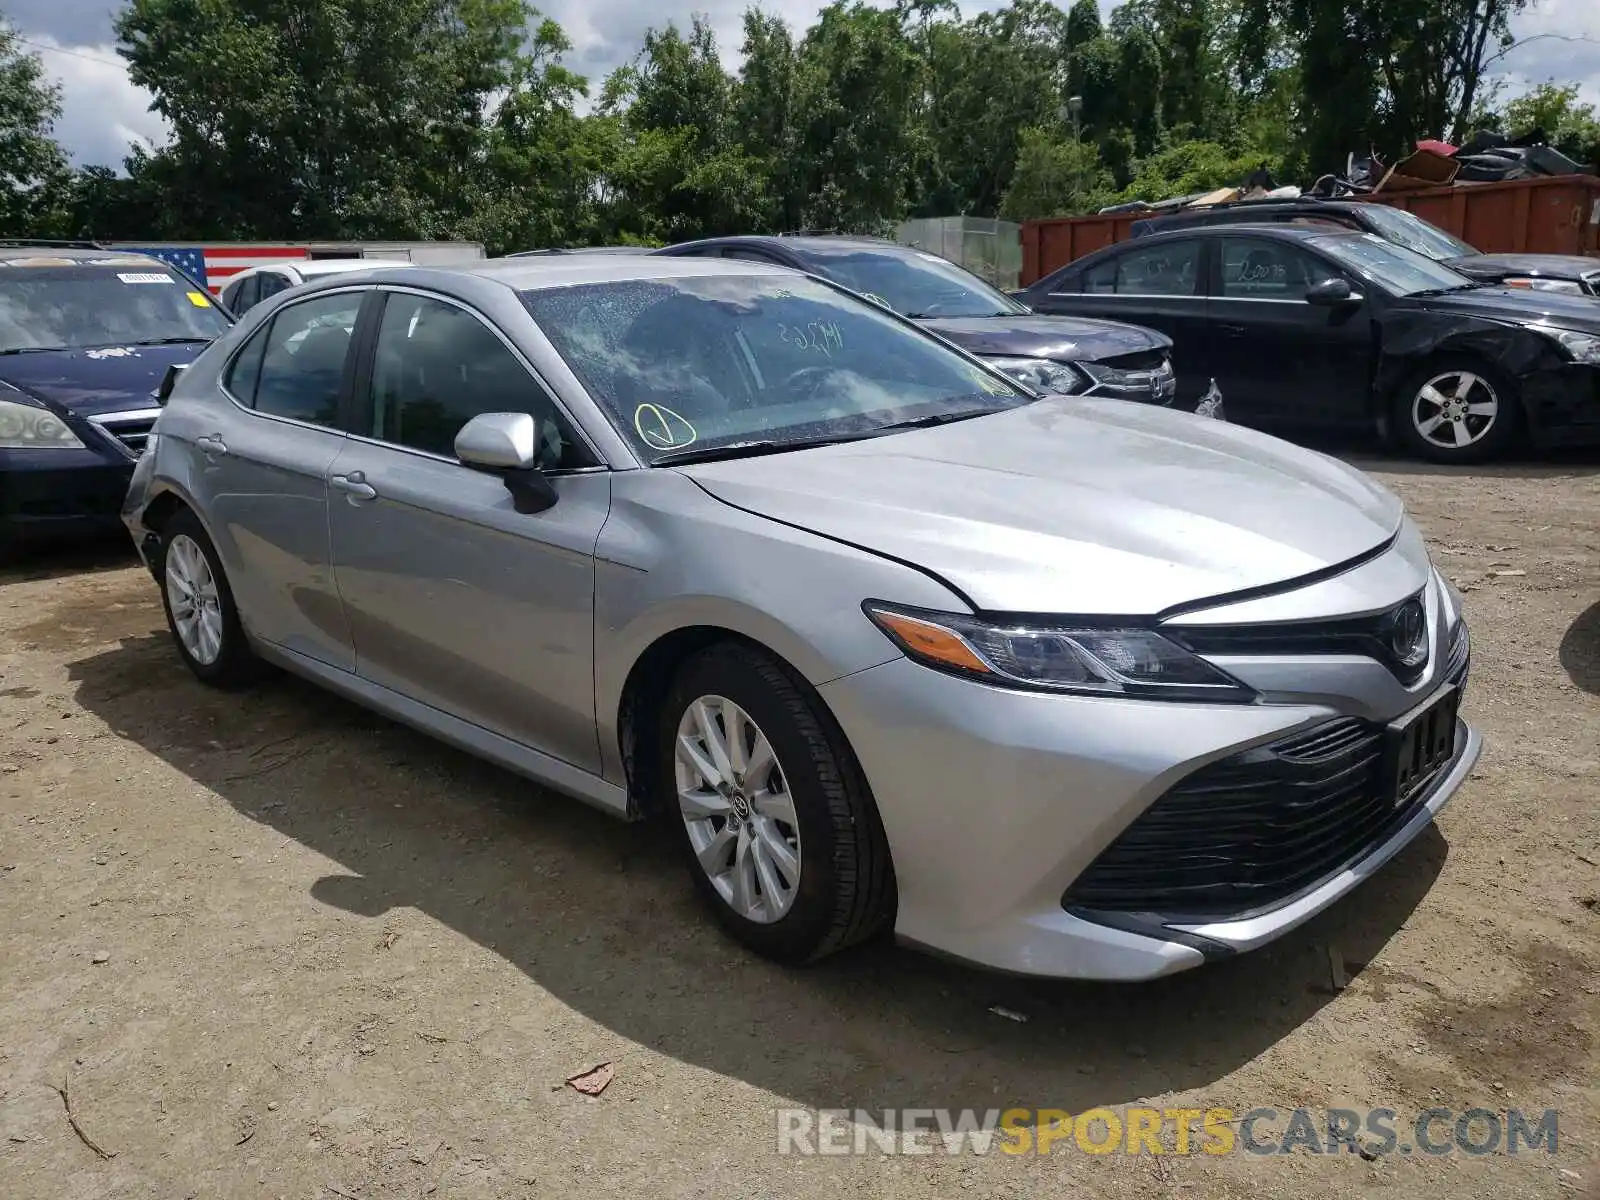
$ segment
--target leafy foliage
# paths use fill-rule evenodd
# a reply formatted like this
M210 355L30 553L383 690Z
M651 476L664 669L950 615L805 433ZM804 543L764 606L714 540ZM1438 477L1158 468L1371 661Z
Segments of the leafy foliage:
M1154 199L1239 183L1262 168L1283 181L1342 169L1347 152L1404 152L1418 136L1458 136L1486 122L1540 126L1573 158L1600 158L1600 121L1573 88L1552 83L1503 106L1484 77L1510 44L1509 19L1534 0L1126 0L1104 20L1097 0L1012 0L966 19L953 0L832 1L804 31L755 6L744 13L739 70L731 74L706 18L650 30L634 60L591 87L563 61L571 48L563 30L519 0L129 0L118 19L119 51L173 130L168 145L131 154L120 173L97 165L70 172L50 135L59 100L34 59L0 28L0 229L79 236L155 238L472 238L497 251L562 244L657 243L723 233L818 228L874 232L908 216L964 214L1026 218L1084 211L1129 198Z

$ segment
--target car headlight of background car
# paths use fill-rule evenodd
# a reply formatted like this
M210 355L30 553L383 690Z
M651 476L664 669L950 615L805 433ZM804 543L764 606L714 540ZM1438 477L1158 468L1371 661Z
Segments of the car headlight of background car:
M1505 286L1522 289L1582 295L1587 294L1581 284L1576 281L1525 277L1515 277L1502 280Z
M19 449L83 448L83 443L61 419L49 411L32 405L0 399L0 448Z
M1560 344L1576 361L1600 366L1600 336L1569 330L1541 327L1540 331Z
M1089 381L1084 374L1070 365L1046 359L1026 357L994 357L986 360L993 366L1039 391L1055 393L1070 394L1082 391Z
M1066 693L1168 699L1244 702L1254 698L1252 690L1200 657L1152 629L998 624L970 616L906 608L870 601L863 606L866 613L908 657L937 670L1008 687Z

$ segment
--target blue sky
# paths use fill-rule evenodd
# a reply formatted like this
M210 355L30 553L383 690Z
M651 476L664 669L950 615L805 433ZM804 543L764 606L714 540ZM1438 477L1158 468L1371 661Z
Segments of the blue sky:
M149 95L132 85L114 51L113 16L119 6L107 0L0 0L0 9L63 87L64 114L55 132L77 162L118 165L132 140L162 141L165 135L161 118L148 111ZM636 53L646 29L673 21L686 25L692 11L706 12L717 31L727 65L736 66L741 14L748 0L543 0L542 11L562 24L575 47L567 64L589 76L596 89L602 77ZM1580 85L1585 100L1600 105L1600 3L1595 0L1537 0L1531 10L1518 18L1513 28L1521 38L1534 38L1497 64L1511 94L1548 79ZM811 22L818 0L764 0L762 6L801 28ZM968 12L997 6L967 3ZM1566 41L1573 37L1591 37L1597 41ZM1101 0L1106 12L1115 5Z

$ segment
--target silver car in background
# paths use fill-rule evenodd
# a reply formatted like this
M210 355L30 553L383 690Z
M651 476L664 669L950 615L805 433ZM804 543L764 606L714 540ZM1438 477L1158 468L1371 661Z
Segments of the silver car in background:
M989 967L1036 975L1145 980L1266 943L1346 894L1424 829L1470 771L1481 742L1457 714L1469 660L1462 608L1394 496L1336 460L1221 422L1119 401L1041 397L891 313L816 279L754 263L597 255L492 261L455 272L413 267L324 280L256 307L179 377L131 486L124 517L161 588L179 653L203 681L234 686L262 659L622 817L659 817L713 913L747 947L793 964L883 932Z

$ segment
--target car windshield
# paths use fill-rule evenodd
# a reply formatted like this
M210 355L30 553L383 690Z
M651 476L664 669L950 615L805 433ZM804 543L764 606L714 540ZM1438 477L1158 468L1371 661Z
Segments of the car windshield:
M983 317L1024 313L1028 310L973 274L939 256L916 250L888 252L859 248L806 248L805 255L813 271L887 306L902 315L915 318L954 317Z
M822 282L796 276L731 274L555 286L522 292L524 304L570 367L643 461L728 456L876 435L892 426L933 423L982 415L1031 402L1035 397L881 310Z
M0 354L42 350L92 348L185 341L208 342L226 330L227 320L197 286L155 262L102 264L30 265L25 262L0 264Z
M1365 213L1376 230L1387 240L1435 260L1442 260L1479 254L1474 247L1407 211L1376 203L1365 205Z
M1480 286L1471 279L1430 258L1371 234L1333 236L1310 239L1319 249L1395 294L1410 295L1460 290Z

